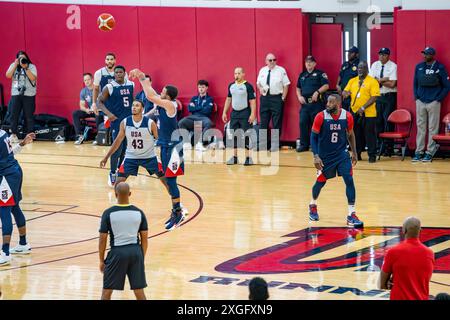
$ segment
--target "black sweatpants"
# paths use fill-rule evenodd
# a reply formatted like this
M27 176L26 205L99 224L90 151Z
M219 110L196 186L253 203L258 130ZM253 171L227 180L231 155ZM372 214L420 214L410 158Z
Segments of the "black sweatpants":
M13 134L18 135L18 124L20 115L22 110L25 118L26 130L23 131L26 133L34 132L34 118L33 118L35 110L35 96L15 95L11 97L11 108L12 106L11 114L11 130Z
M82 134L84 130L84 127L81 122L82 119L90 118L94 116L94 115L87 113L82 110L78 109L78 110L73 111L72 115L73 119L73 123L75 131L75 134L78 136Z
M301 149L306 148L305 149L309 148L310 144L310 139L311 131L314 119L316 115L324 109L322 102L315 102L317 103L305 104L301 106L300 113L300 139Z
M272 118L272 129L276 129L279 130L279 137L281 137L282 124L283 116L283 110L284 102L281 94L277 95L273 95L261 96L260 101L260 129L264 129L267 130L265 135L262 136L260 143L260 147L264 148L267 144L267 149L271 149L271 141L269 137L269 132L268 130L270 121Z
M356 143L357 154L360 155L365 149L367 144L369 158L370 157L375 157L377 153L376 147L377 143L376 121L376 117L371 117L359 116L358 113L352 113L354 120L354 128Z

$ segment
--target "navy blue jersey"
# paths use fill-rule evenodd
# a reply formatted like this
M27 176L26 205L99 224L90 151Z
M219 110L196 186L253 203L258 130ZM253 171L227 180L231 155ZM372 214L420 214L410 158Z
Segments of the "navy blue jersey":
M177 105L176 101L172 101L175 108L175 113L173 116L169 116L164 108L157 106L157 108L159 115L157 124L158 130L158 143L162 143L166 144L172 142L178 142L177 138L173 140L172 137L173 132L178 129L177 116Z
M353 118L351 114L342 108L340 112L337 116L333 116L325 110L317 114L314 120L312 131L319 134L319 146L318 154L320 158L324 163L333 162L345 157L348 157L347 148L347 132L353 129Z
M112 113L118 118L115 122L121 123L119 122L131 115L131 107L133 100L134 82L127 80L123 83L125 84L120 84L113 80L110 84L107 84L108 91L110 96L107 101L108 102L107 109Z
M13 154L12 146L10 142L8 133L3 130L0 130L0 176L3 176L18 172L19 170L19 165L17 161L14 157L14 152Z
M101 78L100 79L99 87L100 93L106 85L110 83L115 79L114 75L114 71L110 72L108 71L106 67L104 67L100 69Z

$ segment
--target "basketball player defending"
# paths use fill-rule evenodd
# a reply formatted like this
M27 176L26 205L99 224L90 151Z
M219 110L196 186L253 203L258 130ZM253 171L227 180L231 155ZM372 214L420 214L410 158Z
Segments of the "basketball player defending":
M348 208L347 225L356 228L363 228L363 222L356 216L355 209L355 201L356 193L353 178L352 166L356 165L357 161L355 136L353 130L353 118L351 114L345 110L341 108L341 96L332 93L328 98L326 109L318 114L314 120L311 136L311 144L314 157L314 164L318 171L318 177L312 189L312 198L309 208L309 218L313 221L319 221L319 216L317 210L317 200L321 190L326 183L327 179L335 178L336 174L343 177L346 186L346 194L348 202ZM351 158L347 150L347 140L350 145L352 152Z
M143 115L144 107L142 100L135 100L132 105L132 116L127 117L121 122L119 132L111 147L103 159L100 163L100 167L104 168L109 158L120 146L125 138L127 145L125 153L125 158L119 169L116 184L126 180L130 175L137 176L138 170L140 166L144 167L150 175L156 174L168 191L169 189L163 172L158 167L158 163L154 147L155 141L158 137L157 127L154 121L148 118ZM177 227L173 224L173 228Z
M2 226L2 234L3 238L2 249L0 253L0 267L10 264L11 258L10 254L27 254L31 253L31 248L26 239L26 219L19 205L22 198L21 189L23 177L22 169L13 155L17 153L27 144L32 143L35 138L35 133L30 133L25 137L23 141L13 147L10 142L8 134L4 131L0 129L0 178L1 182L0 187L1 196L0 203L0 215ZM19 231L19 245L10 250L10 242L13 229L11 214L13 215Z
M121 66L116 66L114 72L115 80L111 81L110 83L106 84L101 94L97 100L97 107L106 114L111 121L112 137L113 141L115 140L119 132L120 124L122 120L131 115L131 104L133 100L134 83L126 79L125 67ZM114 186L117 177L116 172L119 164L123 158L124 151L126 147L125 142L111 155L110 162L110 173L108 177L108 183L110 187ZM107 106L104 105L107 101Z
M166 222L166 229L170 230L179 225L185 218L185 213L180 204L180 192L176 183L177 176L184 174L184 163L183 159L181 139L176 139L174 134L178 128L177 119L177 105L176 98L178 94L178 89L170 85L165 85L159 97L152 87L149 80L142 71L135 69L129 72L129 79L138 78L140 82L147 99L157 105L157 109L159 114L158 123L158 139L157 143L161 148L161 160L163 169L172 199L172 203L173 207L170 218Z

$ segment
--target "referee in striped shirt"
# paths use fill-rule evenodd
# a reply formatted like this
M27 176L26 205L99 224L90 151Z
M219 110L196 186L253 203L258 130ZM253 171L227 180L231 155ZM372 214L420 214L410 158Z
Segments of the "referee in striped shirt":
M100 270L103 274L103 283L102 300L110 300L113 290L124 290L125 278L128 277L131 289L133 290L137 300L146 300L144 289L147 285L145 275L145 270L144 259L148 245L148 227L146 218L143 211L129 203L130 189L128 183L123 182L116 184L115 193L118 203L104 211L101 219L99 245ZM110 237L110 244L111 248L105 260L105 255L108 233Z

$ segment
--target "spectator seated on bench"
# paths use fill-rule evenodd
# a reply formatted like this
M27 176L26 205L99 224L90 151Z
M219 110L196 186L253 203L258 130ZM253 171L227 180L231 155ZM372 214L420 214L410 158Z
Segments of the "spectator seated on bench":
M194 127L201 124L202 133L202 137L198 141L194 141L195 149L201 151L205 151L206 149L203 145L203 133L210 128L213 127L213 123L210 118L214 108L214 102L212 97L207 94L209 83L205 80L199 80L197 84L198 91L199 95L192 97L192 98L188 106L188 110L191 114L189 116L185 117L179 121L179 128L188 130L192 134L194 131ZM191 141L185 141L182 147L186 150L192 149Z

